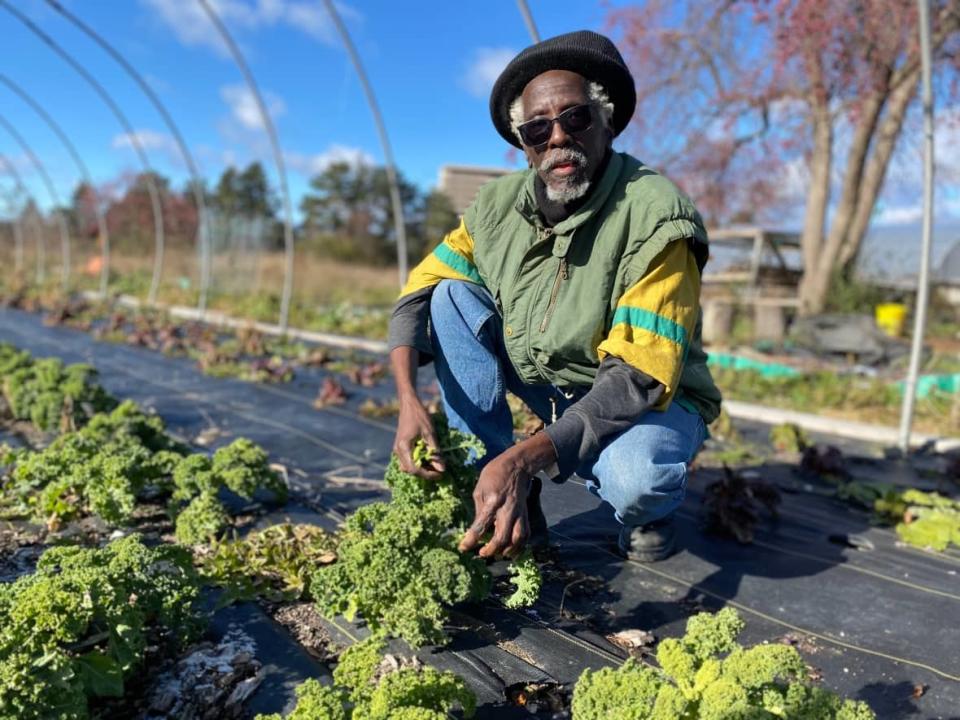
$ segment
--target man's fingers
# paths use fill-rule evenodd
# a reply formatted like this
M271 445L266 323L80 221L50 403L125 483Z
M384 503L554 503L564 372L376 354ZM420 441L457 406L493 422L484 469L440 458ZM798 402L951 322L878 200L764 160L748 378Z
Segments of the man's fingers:
M432 462L428 462L422 466L415 467L412 473L429 480L434 480L442 476L443 469L436 469L436 465Z
M505 556L512 559L522 553L530 535L528 520L524 512L514 523L510 546L504 552Z
M461 552L467 552L476 548L480 543L484 535L488 532L493 521L493 514L485 508L482 508L477 511L475 519L471 526L467 530L458 547Z
M439 445L433 431L432 425L428 423L421 431L421 436L426 444L433 452L428 464L437 475L445 471L445 463L439 451Z
M503 554L504 550L510 546L514 523L515 515L506 508L503 508L497 515L494 527L494 533L491 539L478 553L480 557L487 558L491 558Z
M416 468L412 460L411 445L409 441L401 440L395 443L394 452L397 456L399 464L401 470L408 473L413 473Z

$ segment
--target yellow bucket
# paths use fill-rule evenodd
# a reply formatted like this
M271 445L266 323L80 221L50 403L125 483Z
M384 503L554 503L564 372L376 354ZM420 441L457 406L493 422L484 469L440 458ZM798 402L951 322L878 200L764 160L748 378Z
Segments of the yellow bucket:
M898 337L902 335L908 311L905 305L898 303L885 303L875 306L875 320L878 327L887 335L893 337Z

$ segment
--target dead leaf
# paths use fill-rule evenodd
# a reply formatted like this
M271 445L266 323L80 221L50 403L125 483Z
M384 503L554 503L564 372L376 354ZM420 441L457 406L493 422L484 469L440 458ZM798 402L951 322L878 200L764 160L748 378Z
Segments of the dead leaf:
M332 377L328 376L323 380L318 394L313 404L315 408L319 409L333 405L341 405L345 403L347 398L347 394L341 383Z
M647 631L636 629L629 629L605 636L611 643L625 650L629 651L652 646L656 640L655 636L651 633Z

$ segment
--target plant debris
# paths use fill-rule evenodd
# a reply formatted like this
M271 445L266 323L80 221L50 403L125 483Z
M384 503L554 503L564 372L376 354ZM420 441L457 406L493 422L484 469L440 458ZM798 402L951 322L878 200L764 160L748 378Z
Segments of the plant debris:
M362 402L358 409L359 414L365 417L378 419L380 418L393 417L399 415L399 400L394 397L389 399L379 402L372 398L368 398Z
M327 662L336 658L339 651L323 623L322 618L312 603L306 602L297 602L290 604L283 605L273 610L272 617L289 631L297 642L306 649L309 654L322 662Z
M618 647L632 654L651 648L656 641L655 635L647 631L636 629L627 629L606 636L606 639Z
M800 467L802 471L834 481L848 479L850 475L845 458L840 450L833 446L814 445L805 448L801 458Z
M772 445L776 451L783 453L797 453L802 452L811 445L810 439L806 432L796 424L790 423L784 423L774 426L770 431L769 437Z
M313 403L314 407L320 409L331 406L344 404L348 398L346 391L341 383L330 375L323 379L317 396Z
M505 694L508 701L515 706L523 708L533 715L542 712L558 713L565 711L569 706L569 693L561 684L549 682L538 682L528 683L523 682L508 686L505 690Z
M256 642L236 626L232 626L219 643L206 642L193 648L187 655L178 661L174 669L159 676L151 692L145 720L214 720L242 717L243 703L259 686L264 677L260 662L255 659Z
M760 479L749 478L746 472L736 472L724 464L723 468L724 476L706 487L703 502L708 528L731 536L746 545L753 541L754 529L759 522L761 509L765 510L774 521L778 516L777 507L782 497L775 485Z

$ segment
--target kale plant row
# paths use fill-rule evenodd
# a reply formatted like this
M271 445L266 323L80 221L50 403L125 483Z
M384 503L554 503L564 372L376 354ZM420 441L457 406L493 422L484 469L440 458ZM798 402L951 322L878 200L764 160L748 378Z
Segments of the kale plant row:
M349 647L342 655L333 673L333 686L322 685L318 680L309 679L297 688L297 705L286 720L447 720L455 708L460 707L465 718L473 717L477 700L463 680L455 674L416 664L396 667L382 657L385 646L381 638L373 637ZM282 720L281 714L257 715L256 720Z
M28 421L41 431L68 431L82 426L94 413L112 409L117 403L97 382L97 371L87 364L66 365L57 358L35 359L28 351L20 350L8 343L0 343L0 377L2 381L2 393L13 419Z
M763 644L744 649L736 640L744 625L733 608L726 608L715 614L703 613L689 618L684 637L662 640L655 655L661 670L645 666L632 659L620 667L584 671L573 690L572 720L757 720L779 718L794 720L875 720L875 715L864 702L842 699L829 690L817 687L806 681L807 669L798 651L789 645Z
M175 648L195 635L201 626L194 606L199 594L199 581L187 552L175 546L146 547L135 534L96 550L77 547L54 547L43 553L34 574L0 586L0 717L4 720L82 720L90 716L90 701L99 697L122 697L126 680L142 665L149 648Z
M243 437L216 451L211 458L202 454L188 454L188 449L168 436L159 417L145 413L135 404L128 400L109 413L96 414L84 428L61 435L41 452L23 451L10 454L2 485L2 501L5 516L30 516L55 529L68 521L93 515L113 527L132 523L139 505L147 497L168 500L169 513L176 521L176 539L187 545L198 544L224 532L229 516L217 495L222 486L249 500L259 488L271 491L278 500L286 499L286 484L269 466L266 451Z

